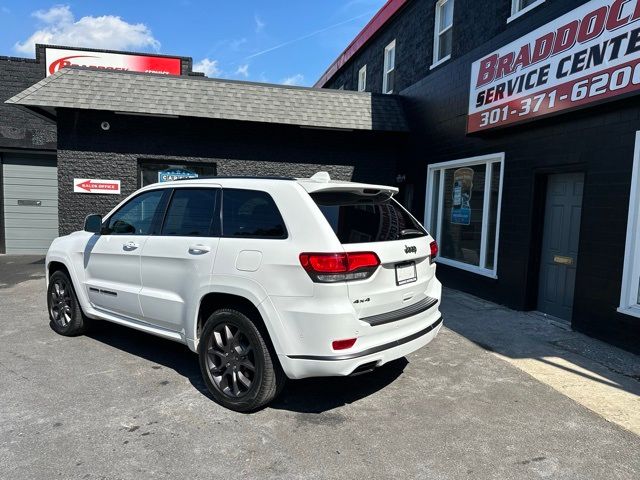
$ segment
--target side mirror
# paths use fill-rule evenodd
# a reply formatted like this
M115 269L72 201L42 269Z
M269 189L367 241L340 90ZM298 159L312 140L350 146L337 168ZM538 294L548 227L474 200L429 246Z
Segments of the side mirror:
M88 215L85 219L84 226L84 231L92 233L97 234L101 233L102 225L102 216L97 214Z

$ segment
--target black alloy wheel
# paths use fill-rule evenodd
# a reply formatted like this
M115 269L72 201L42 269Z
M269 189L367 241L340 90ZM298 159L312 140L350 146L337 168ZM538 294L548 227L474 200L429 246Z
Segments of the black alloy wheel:
M84 316L80 306L71 280L66 272L59 270L50 275L47 293L47 304L51 327L57 333L66 336L76 336L84 333L88 325L88 319Z
M207 364L212 380L221 392L233 398L243 397L250 390L256 375L256 368L254 350L247 336L240 327L224 322L216 326L209 338L207 350Z
M255 312L246 312L233 308L222 308L212 313L205 323L200 336L198 349L201 372L205 383L214 400L226 408L241 412L251 412L263 407L273 400L283 388L286 378L271 344L265 328Z

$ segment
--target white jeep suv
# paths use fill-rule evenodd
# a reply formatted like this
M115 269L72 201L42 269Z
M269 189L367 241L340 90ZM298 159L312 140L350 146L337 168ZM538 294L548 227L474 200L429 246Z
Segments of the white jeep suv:
M236 411L252 411L275 399L287 378L296 379L319 376L346 376L365 372L415 351L430 342L439 331L442 321L439 311L441 285L435 276L437 245L429 234L392 196L398 191L393 187L334 181L323 171L309 179L247 178L215 178L155 184L135 192L104 217L89 215L84 230L54 240L46 256L48 310L54 331L69 336L81 334L92 319L106 320L186 344L193 352L197 351L204 380L216 402Z

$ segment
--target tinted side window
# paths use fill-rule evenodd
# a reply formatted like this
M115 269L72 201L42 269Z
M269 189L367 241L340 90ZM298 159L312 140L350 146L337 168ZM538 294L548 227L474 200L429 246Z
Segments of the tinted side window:
M162 227L161 235L172 236L196 236L203 237L220 235L217 228L218 223L215 218L217 195L217 189L175 189Z
M109 234L136 235L152 235L153 221L165 191L163 190L155 190L138 195L125 204L109 218L105 233Z
M278 209L270 195L265 192L259 191L235 189L224 189L223 194L223 237L265 238L282 239L287 237L285 225Z

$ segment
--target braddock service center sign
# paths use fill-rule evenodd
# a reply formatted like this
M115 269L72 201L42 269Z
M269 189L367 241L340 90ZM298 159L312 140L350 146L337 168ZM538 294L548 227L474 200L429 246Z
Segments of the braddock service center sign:
M640 0L593 0L472 64L468 127L470 133L517 123L634 93L640 91Z

